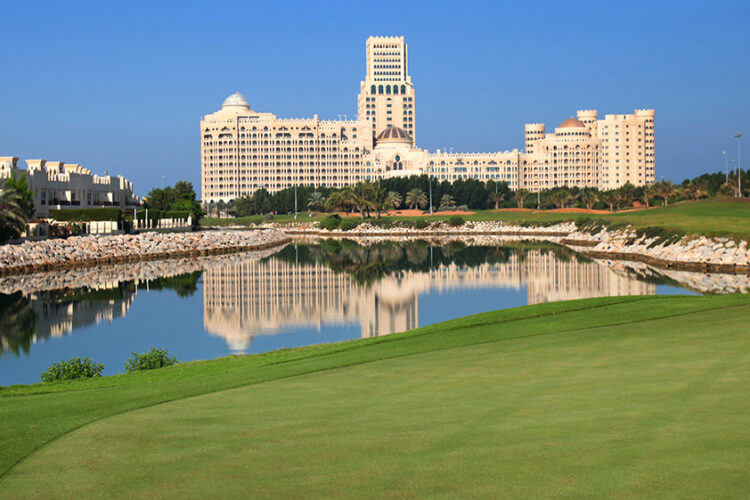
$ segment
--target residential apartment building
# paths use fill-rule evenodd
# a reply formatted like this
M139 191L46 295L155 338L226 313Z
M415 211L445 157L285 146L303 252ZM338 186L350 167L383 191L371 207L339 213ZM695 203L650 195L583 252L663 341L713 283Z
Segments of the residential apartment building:
M611 189L629 182L635 185L654 183L654 110L635 110L634 114L608 115L600 121L597 110L581 110L547 135L544 123L530 123L525 125L525 149L482 153L431 152L416 146L415 90L408 72L408 48L403 37L369 37L366 43L366 77L360 83L357 120L321 120L317 118L281 119L270 113L254 111L240 92L229 96L218 111L201 119L201 164L202 198L206 203L246 196L261 188L276 191L297 185L325 186L339 188L359 181L398 176L430 174L438 181L464 179L506 181L512 189L523 188L533 191L567 185Z
M49 211L55 209L109 207L131 208L139 206L139 200L133 193L133 184L122 176L110 176L107 172L104 176L95 175L88 169L78 164L70 164L58 161L48 161L41 159L33 159L25 160L27 169L19 169L17 157L5 156L0 158L0 179L8 178L16 172L19 174L26 173L29 187L34 196L35 216L43 218L49 216Z

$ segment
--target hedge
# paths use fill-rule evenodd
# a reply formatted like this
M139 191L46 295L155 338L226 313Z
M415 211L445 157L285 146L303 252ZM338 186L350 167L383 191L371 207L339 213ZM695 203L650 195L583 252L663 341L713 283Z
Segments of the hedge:
M104 208L63 209L49 210L50 217L56 221L69 222L109 221L117 221L121 220L121 212L120 208L112 207Z

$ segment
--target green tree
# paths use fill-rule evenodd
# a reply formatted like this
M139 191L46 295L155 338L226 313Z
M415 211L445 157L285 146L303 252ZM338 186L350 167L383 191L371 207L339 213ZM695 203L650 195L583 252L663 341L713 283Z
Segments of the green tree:
M428 203L427 197L422 189L414 188L409 190L406 196L405 201L408 206L412 209L417 208L424 208Z
M12 188L7 186L7 179L5 183L0 181L0 241L6 241L20 236L25 230L28 219L28 217L21 204L22 202L21 196Z
M361 215L362 219L366 218L367 213L372 207L373 193L375 188L371 181L358 182L348 190L346 197L348 198L349 202Z
M527 189L520 188L515 190L514 195L518 208L523 208L526 200L530 193Z
M663 180L654 185L654 191L656 195L664 200L665 206L668 206L669 200L675 193L675 188L671 181Z
M499 205L505 200L505 194L500 192L494 193L496 192L492 192L489 197L489 201L495 204L495 210L499 209Z
M449 194L444 194L441 198L439 206L439 210L446 210L450 209L455 208L456 204L454 198Z
M5 187L14 190L19 197L19 204L26 215L28 220L34 216L35 210L33 192L29 189L27 173L23 172L19 176L17 171L14 171L5 181Z
M587 210L591 210L593 206L599 199L597 192L592 189L588 188L581 192L581 200L585 203Z
M316 209L321 210L325 208L325 203L326 199L321 192L316 190L311 193L308 199L308 207L314 210Z

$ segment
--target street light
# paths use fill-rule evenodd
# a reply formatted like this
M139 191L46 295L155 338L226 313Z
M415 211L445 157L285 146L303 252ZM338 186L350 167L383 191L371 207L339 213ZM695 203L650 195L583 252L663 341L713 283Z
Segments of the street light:
M724 155L725 159L725 169L726 181L728 184L728 158L726 150L721 153Z
M741 175L742 173L741 164L741 144L740 140L743 134L739 133L734 136L738 140L737 144L738 152L737 161L738 183L738 197L741 198L742 196Z
M432 166L428 166L428 175L429 195L430 215L433 215L433 206L432 195L431 182Z

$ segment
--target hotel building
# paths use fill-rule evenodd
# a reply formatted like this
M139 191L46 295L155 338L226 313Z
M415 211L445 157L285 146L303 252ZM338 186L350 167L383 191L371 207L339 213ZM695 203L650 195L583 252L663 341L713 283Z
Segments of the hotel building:
M366 43L366 75L360 86L357 120L321 120L317 118L281 119L270 113L255 112L240 92L229 96L217 112L204 116L201 121L201 168L202 200L207 203L247 196L262 187L272 192L298 185L325 186L339 188L362 180L428 174L439 180L469 179L506 181L512 189L523 188L533 191L567 185L611 190L624 184L645 185L654 183L654 110L637 110L632 114L607 116L599 120L597 110L579 110L576 118L567 118L550 134L545 133L545 124L535 123L525 125L525 150L484 153L460 153L432 152L416 147L415 90L408 72L408 49L403 37L369 37Z
M17 171L19 175L26 172L29 188L34 196L35 217L48 218L50 210L72 208L117 207L124 209L140 206L138 199L133 193L133 184L122 176L97 175L78 164L68 164L57 161L48 161L41 159L26 159L27 170L18 169L18 157L0 157L0 179L8 178Z

